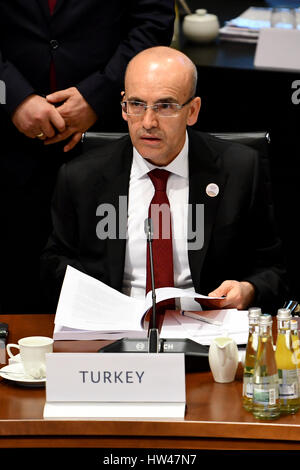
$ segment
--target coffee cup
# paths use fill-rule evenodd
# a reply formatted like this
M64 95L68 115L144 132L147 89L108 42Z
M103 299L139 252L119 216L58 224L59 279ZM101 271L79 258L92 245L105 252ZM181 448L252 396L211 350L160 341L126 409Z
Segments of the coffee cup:
M50 353L53 352L53 339L48 337L38 336L32 336L20 339L17 344L11 343L7 345L7 352L9 357L13 358L14 356L11 351L12 347L13 348L19 349L20 353L21 361L23 365L25 373L36 379L43 378L46 376L46 353Z

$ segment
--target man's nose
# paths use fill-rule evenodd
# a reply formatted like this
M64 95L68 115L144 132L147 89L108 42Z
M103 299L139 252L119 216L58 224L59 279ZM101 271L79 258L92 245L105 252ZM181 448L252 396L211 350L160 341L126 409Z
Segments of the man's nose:
M143 127L146 129L148 129L159 126L158 125L158 118L157 114L154 110L153 108L147 108L143 116Z

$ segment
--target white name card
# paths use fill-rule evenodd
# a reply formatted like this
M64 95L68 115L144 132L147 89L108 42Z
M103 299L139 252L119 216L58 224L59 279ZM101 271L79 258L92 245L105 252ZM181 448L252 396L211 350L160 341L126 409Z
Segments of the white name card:
M184 355L175 353L170 354L120 353L51 353L46 356L47 377L46 384L46 404L44 410L44 417L75 417L184 417L185 407L185 374Z
M254 61L254 65L259 68L284 70L289 71L296 71L300 70L300 56L299 52L300 48L300 30L298 29L291 30L279 28L268 28L260 30Z

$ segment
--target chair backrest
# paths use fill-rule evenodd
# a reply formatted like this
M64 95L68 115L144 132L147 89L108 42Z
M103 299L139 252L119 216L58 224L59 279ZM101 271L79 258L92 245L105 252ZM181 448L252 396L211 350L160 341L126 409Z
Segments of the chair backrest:
M259 152L261 163L265 177L265 181L268 188L268 192L270 196L270 200L272 200L272 188L270 172L269 151L270 137L268 132L260 131L255 132L210 132L209 134L218 138L250 146ZM127 133L87 132L82 135L82 140L83 152L85 152L96 147L101 147L125 135Z
M218 133L210 132L209 134L224 140L227 140L243 144L254 148L259 151L262 156L269 158L268 146L270 142L270 138L268 132L245 132L241 133L235 132ZM82 136L83 151L85 152L93 148L98 147L104 146L108 143L120 138L127 134L125 133L86 132Z
M126 135L126 133L110 132L112 133L102 132L84 132L86 133L82 134L82 140L81 138L83 152L85 152L97 147L101 147Z

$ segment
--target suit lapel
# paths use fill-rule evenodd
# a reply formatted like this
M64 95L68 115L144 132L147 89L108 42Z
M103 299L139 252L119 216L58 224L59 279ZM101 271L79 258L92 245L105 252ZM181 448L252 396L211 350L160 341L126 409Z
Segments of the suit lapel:
M60 10L65 2L65 0L57 0L57 2L52 16L54 17Z
M96 193L97 207L102 204L109 208L110 212L116 218L116 223L115 238L114 234L106 239L107 247L107 268L109 272L110 285L120 290L122 284L124 269L126 243L127 225L128 196L130 175L132 159L132 147L129 140L128 144L122 153L118 151L110 157L115 163L107 167L106 171L102 172L101 179L93 188Z
M51 17L49 7L48 0L35 0L41 10L43 15L45 19L49 22Z
M195 244L190 242L188 253L191 273L195 289L197 289L200 284L202 266L208 249L219 202L222 197L226 180L226 176L222 175L220 169L220 160L218 155L209 146L201 136L189 131L189 202L191 210L189 214L189 227L193 227L193 232L197 232L196 236L203 240L203 246L197 249ZM203 230L203 226L199 226L199 212L197 212L197 205L203 205L204 211L204 234L199 236L199 231ZM214 197L207 195L207 186L212 183L218 186L219 193Z

